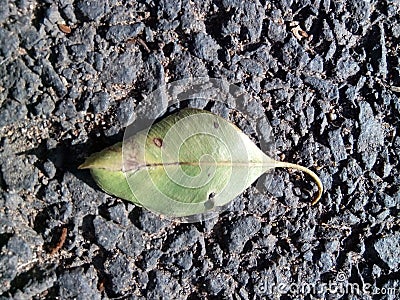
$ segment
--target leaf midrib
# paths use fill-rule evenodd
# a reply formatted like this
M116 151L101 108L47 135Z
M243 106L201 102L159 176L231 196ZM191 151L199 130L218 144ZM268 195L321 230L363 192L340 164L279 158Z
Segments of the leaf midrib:
M125 172L133 171L137 171L142 169L151 168L163 167L182 166L194 166L198 167L203 166L218 166L216 167L222 166L245 167L275 167L277 162L237 162L223 161L218 162L200 162L202 163L196 162L178 162L156 163L150 163L146 164L138 165L133 168L125 169Z

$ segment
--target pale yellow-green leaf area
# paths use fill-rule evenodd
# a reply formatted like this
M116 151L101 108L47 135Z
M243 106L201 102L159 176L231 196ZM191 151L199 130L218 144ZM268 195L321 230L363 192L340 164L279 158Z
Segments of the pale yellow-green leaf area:
M94 179L101 189L110 194L133 202L157 213L173 217L183 217L205 213L227 204L246 189L260 176L272 168L287 167L303 171L312 177L318 186L318 193L312 203L314 204L320 199L323 189L322 183L316 174L307 168L294 164L276 161L269 157L262 151L241 131L234 125L221 117L204 110L184 109L177 113L169 116L154 124L148 129L137 133L124 141L90 156L79 168L89 168Z

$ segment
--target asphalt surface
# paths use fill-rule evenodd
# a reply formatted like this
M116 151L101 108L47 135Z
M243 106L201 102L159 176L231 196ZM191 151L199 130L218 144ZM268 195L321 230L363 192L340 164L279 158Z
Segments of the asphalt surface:
M338 1L320 0L243 1L231 0L156 1L74 0L16 1L0 0L0 299L11 299L264 299L398 299L400 288L400 181L399 176L400 142L399 132L400 92L400 3L395 0ZM88 155L121 140L126 124L138 105L146 102L146 96L161 85L183 78L205 76L223 79L244 89L252 98L248 121L222 104L195 99L186 105L210 110L231 120L255 138L265 124L257 122L259 115L267 116L273 129L277 158L306 166L318 173L326 188L323 197L315 207L309 204L315 187L307 176L286 170L275 170L271 187L260 189L267 180L263 177L234 201L233 205L217 218L203 222L187 224L166 220L128 202L109 196L97 188L88 171L76 169ZM147 103L150 108L158 103Z

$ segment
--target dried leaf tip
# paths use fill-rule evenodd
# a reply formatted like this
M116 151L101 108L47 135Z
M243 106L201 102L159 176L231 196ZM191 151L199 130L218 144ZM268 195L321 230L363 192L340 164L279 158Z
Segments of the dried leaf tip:
M86 161L85 162L81 164L76 168L79 169L86 169L90 168L90 167Z
M103 169L119 171L122 169L122 143L118 143L105 149L99 152L94 153L87 158L82 164L78 166L78 169Z

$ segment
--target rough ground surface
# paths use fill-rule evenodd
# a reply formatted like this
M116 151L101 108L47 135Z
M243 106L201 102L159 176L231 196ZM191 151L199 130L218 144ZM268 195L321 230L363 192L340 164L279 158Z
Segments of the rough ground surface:
M400 241L399 225L400 195L399 77L400 6L397 0L287 0L273 1L203 0L118 1L70 0L0 0L0 265L0 294L2 299L56 298L107 299L199 299L312 298L341 298L341 292L352 295L352 299L398 299L400 284ZM318 206L309 206L312 183L300 174L278 169L274 174L273 187L262 194L253 186L236 200L232 207L214 220L193 224L179 224L161 219L138 207L107 195L96 188L88 172L75 169L89 154L122 139L124 126L138 103L145 101L145 96L163 83L197 75L224 78L248 91L255 101L251 105L255 121L258 112L265 113L272 124L280 158L310 167L319 174L327 190ZM330 282L346 289L349 283L366 287L364 292L322 288ZM225 107L198 101L188 104L204 107L222 115L227 113ZM310 284L314 289L302 291L295 287Z

